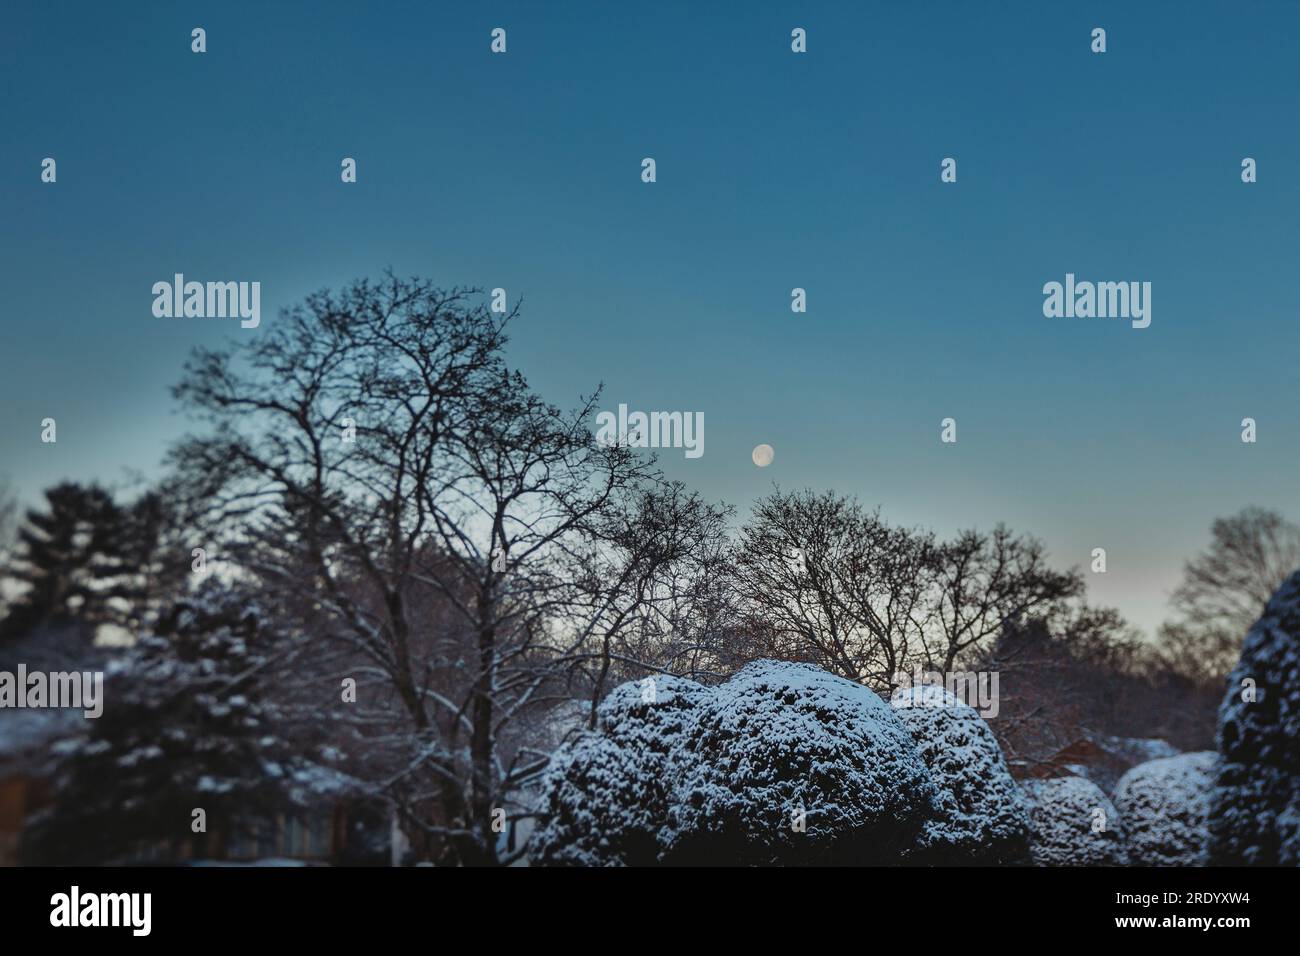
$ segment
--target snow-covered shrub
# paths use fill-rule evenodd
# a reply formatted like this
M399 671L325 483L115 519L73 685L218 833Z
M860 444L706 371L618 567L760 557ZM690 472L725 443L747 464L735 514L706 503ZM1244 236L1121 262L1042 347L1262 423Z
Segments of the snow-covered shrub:
M772 864L897 862L933 812L934 786L910 737L888 705L867 688L808 665L761 660L746 667L697 706L696 717L683 728L681 742L694 758L677 764L681 774L670 808L670 861L688 863Z
M1203 865L1206 840L1205 825L1216 757L1211 750L1148 761L1132 768L1120 780L1114 793L1114 804L1122 820L1128 848L1128 862L1134 866Z
M683 758L678 739L708 689L687 680L666 675L620 685L601 703L597 713L598 732L584 732L556 751L541 784L545 822L532 833L527 851L535 864L592 866L645 865L657 862L667 836L661 832L667 821L670 788L680 772L676 764Z
M935 864L1027 862L1029 838L1029 800L1012 777L996 738L978 712L940 686L920 686L898 690L891 702L900 721L911 734L937 788L936 818L926 823L912 859L916 862Z
M1229 678L1227 691L1219 712L1218 750L1221 757L1208 811L1209 861L1215 864L1300 865L1300 571L1296 572L1273 594L1262 615L1246 635L1240 659Z
M598 866L643 865L656 862L659 851L658 833L666 809L661 788L656 785L655 761L635 748L626 748L600 733L584 732L556 752L541 784L547 800L542 808L548 819L530 837L528 851L531 862L542 865Z
M666 750L673 746L685 727L692 723L699 704L712 695L711 690L690 680L668 675L657 675L637 681L629 681L613 689L597 708L597 724L601 731L612 738L627 743L643 743L652 749Z
M1034 864L1045 866L1093 866L1124 865L1127 861L1119 813L1097 786L1080 776L1028 781L1025 789L1032 802L1031 817L1031 859Z

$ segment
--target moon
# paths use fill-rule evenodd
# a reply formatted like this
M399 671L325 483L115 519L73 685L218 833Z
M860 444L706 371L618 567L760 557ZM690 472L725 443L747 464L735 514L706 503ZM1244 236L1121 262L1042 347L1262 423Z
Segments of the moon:
M763 443L755 447L751 453L751 457L755 465L761 468L769 466L772 462L774 458L774 451L771 445Z

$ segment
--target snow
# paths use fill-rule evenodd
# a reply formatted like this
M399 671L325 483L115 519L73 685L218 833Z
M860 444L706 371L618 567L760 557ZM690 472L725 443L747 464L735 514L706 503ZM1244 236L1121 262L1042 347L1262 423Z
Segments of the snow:
M638 681L630 681L614 689L598 707L597 722L602 731L613 738L627 741L640 740L650 731L650 742L666 745L678 736L688 724L692 723L699 704L711 696L709 689L692 681L669 675L657 675Z
M1036 866L1092 866L1125 865L1127 858L1119 813L1096 785L1078 775L1058 778L1028 781L1024 789L1032 802L1031 817L1031 859Z
M154 744L135 748L117 759L118 766L122 768L133 768L140 763L161 758L164 754L163 750Z
M231 792L236 785L231 781L223 779L218 779L210 775L205 774L200 776L197 782L196 788L199 792L223 794Z
M888 705L866 688L808 665L762 660L748 666L724 684L712 689L676 678L657 677L650 700L643 682L630 682L615 689L598 709L598 731L583 734L557 751L543 782L550 819L534 833L528 849L534 863L593 865L715 863L897 862L934 812L934 785L910 737Z
M1135 764L1178 756L1181 752L1163 739L1109 736L1102 738L1101 745L1111 753L1130 760Z
M633 748L624 748L608 737L587 731L561 749L555 756L543 782L549 819L534 831L529 842L529 857L535 864L552 865L595 866L645 865L657 861L659 854L658 832L664 813L662 795L655 787L657 761Z
M58 750L62 758L51 779L55 801L35 815L23 838L33 858L53 863L112 862L131 859L138 846L168 837L171 821L200 803L215 823L318 800L322 777L273 731L278 716L263 687L247 675L258 675L274 635L263 631L235 595L227 605L186 609L178 616L185 626L145 634L106 669L105 696L112 705ZM115 787L104 789L105 778L113 779Z
M550 817L529 836L529 857L533 862L548 865L615 866L657 863L668 837L661 832L667 822L669 789L680 756L679 739L683 728L693 719L694 706L709 693L706 688L685 679L657 675L652 684L629 682L614 689L597 709L598 732L584 731L556 752L542 780L543 811Z
M366 789L362 781L336 769L309 762L304 759L300 759L295 762L291 775L294 786L289 791L291 799L297 804L307 806L317 802L319 797L330 797L353 796L363 793ZM282 773L284 768L277 764L277 769Z
M1114 794L1114 803L1123 820L1131 864L1152 866L1203 865L1207 833L1205 826L1217 754L1210 750L1154 760L1135 766L1121 778Z
M1300 571L1296 572L1274 592L1262 615L1245 637L1240 660L1231 674L1219 714L1218 745L1220 756L1208 817L1210 863L1300 866ZM1247 680L1253 683L1253 699L1249 699Z
M911 846L933 809L935 787L910 737L889 706L869 689L809 665L764 660L746 666L699 707L696 721L683 732L683 742L696 759L688 762L671 807L672 841L667 857L674 862L766 864L819 863L893 863Z
M912 736L937 788L937 819L927 822L912 861L936 864L987 864L1023 862L1027 859L1030 822L1028 798L1013 779L996 738L978 712L942 687L925 685L899 689L891 699L896 715Z
M59 758L79 746L96 721L85 719L82 710L55 708L4 708L0 713L0 763L7 771L20 769L31 774L42 775L52 772ZM14 673L21 663L31 672L108 671L112 665L103 648L90 647L76 628L70 627L37 628L28 636L11 640L0 649L0 670Z
M1070 773L1086 778L1095 784L1105 793L1112 794L1123 774L1135 766L1152 760L1176 756L1181 752L1163 739L1111 736L1099 736L1091 739L1104 751L1101 756L1088 763L1066 764L1063 768Z
M0 716L0 762L42 764L40 752L51 748L73 746L73 741L56 742L84 731L87 722L80 710L49 708L30 708L16 709L6 708Z

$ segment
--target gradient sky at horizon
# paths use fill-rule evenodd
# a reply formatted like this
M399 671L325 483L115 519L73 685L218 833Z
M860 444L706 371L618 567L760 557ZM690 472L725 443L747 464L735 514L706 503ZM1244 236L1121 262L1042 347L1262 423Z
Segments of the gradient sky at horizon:
M1300 219L1300 13L1294 4L794 4L586 3L442 4L9 4L0 36L5 141L0 153L0 250L5 314L0 322L0 468L28 503L59 478L121 482L126 468L156 475L165 447L186 429L167 393L191 347L242 333L234 323L153 318L151 284L172 278L261 281L263 324L310 291L391 268L451 285L501 286L524 301L509 355L548 400L569 406L603 380L605 406L704 412L705 456L662 455L667 473L744 511L773 484L850 492L895 522L952 531L1002 522L1045 539L1056 565L1087 567L1092 547L1107 547L1109 573L1088 576L1091 597L1152 630L1186 559L1206 544L1211 519L1257 503L1300 519L1294 241ZM1152 281L1152 324L1043 317L1041 286L1070 272L1082 279ZM775 463L757 470L749 451L762 441L775 447ZM490 55L489 30L508 29L509 53ZM358 159L359 183L339 182L341 157ZM40 444L40 420L58 419L58 445ZM958 159L958 183L939 183L940 159ZM792 27L808 29L808 54L790 53ZM943 417L958 419L957 445L939 443ZM1089 52L1092 27L1108 29L1108 53ZM793 286L808 289L808 313L790 313ZM1259 443L1239 441L1244 416L1258 419ZM1258 160L1259 183L1240 182L1242 157ZM39 182L44 156L58 160L58 184ZM206 27L208 53L190 53L192 27ZM643 156L657 159L658 183L639 181Z

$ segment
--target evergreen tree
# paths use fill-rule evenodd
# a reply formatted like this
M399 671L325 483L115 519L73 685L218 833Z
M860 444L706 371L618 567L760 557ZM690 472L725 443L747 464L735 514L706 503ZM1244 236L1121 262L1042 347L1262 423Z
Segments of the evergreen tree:
M56 803L43 814L23 852L28 863L117 863L157 849L171 857L211 853L217 844L208 840L214 834L236 835L291 805L294 791L319 783L320 768L297 762L276 732L277 716L262 692L277 638L255 606L212 583L164 614L157 632L145 635L110 668L104 692L105 708L84 737L61 744L64 754L55 783ZM195 810L203 810L207 833L195 832Z
M45 491L46 511L29 510L18 533L18 555L7 570L9 576L28 589L14 604L0 631L2 638L20 637L41 626L76 621L85 624L87 636L93 638L96 625L109 619L111 593L102 585L119 572L118 544L122 527L122 513L107 492L98 486L64 482Z
M1208 813L1209 861L1212 865L1300 866L1300 681L1300 573L1298 569L1275 592L1257 621L1246 635L1239 660L1228 679L1220 709L1217 740L1219 755Z
M178 518L162 492L149 491L122 511L122 526L118 549L119 560L118 575L112 586L112 593L121 611L118 623L135 634L154 626L162 608L185 592L190 573L190 549L177 533Z
M189 568L187 551L171 539L174 520L162 494L150 491L128 506L117 505L110 493L97 486L64 482L45 491L46 511L30 510L17 536L18 552L5 569L9 577L28 587L0 626L0 638L16 639L48 626L77 625L88 640L92 640L109 624L134 636L153 622L163 602L181 591Z

